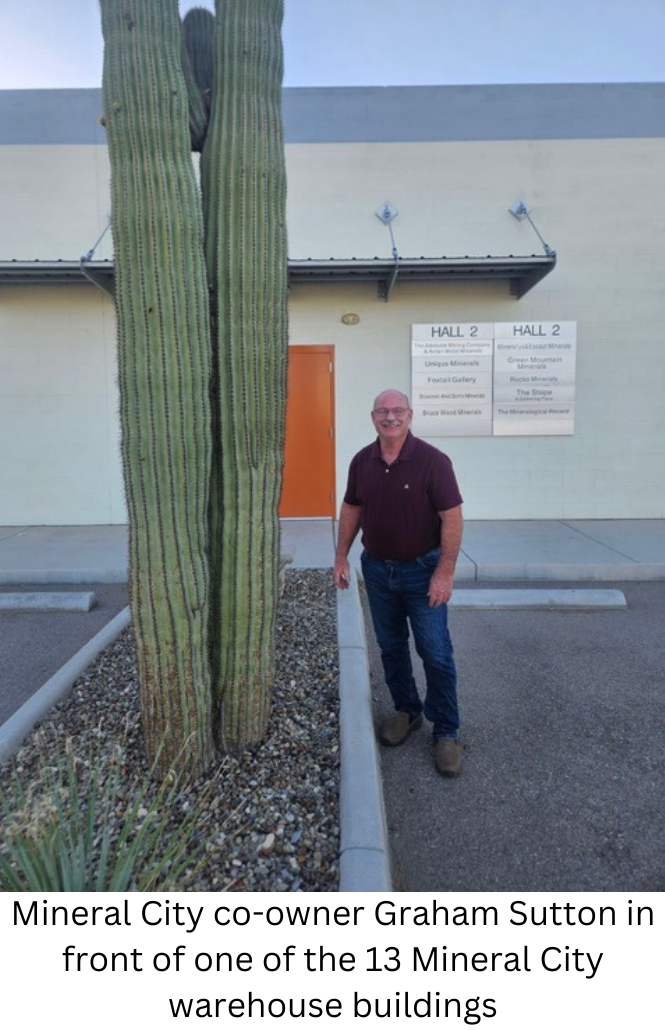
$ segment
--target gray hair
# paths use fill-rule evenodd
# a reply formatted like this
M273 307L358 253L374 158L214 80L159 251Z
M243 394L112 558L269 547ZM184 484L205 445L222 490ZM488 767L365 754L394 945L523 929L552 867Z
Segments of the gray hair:
M400 390L393 388L388 388L381 391L374 400L373 407L376 408L378 403L383 396L390 393L398 394L399 396L403 398L406 407L410 410L411 406L408 396Z

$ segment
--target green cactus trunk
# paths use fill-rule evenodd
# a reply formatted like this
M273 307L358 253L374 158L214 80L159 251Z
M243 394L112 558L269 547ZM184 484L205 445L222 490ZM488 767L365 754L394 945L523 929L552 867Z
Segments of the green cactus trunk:
M265 733L270 711L274 673L274 632L278 590L279 534L278 505L281 492L286 396L287 316L286 181L281 111L283 1L275 0L218 0L214 41L214 85L208 133L202 154L201 170L208 269L213 296L213 469L211 485L210 534L212 583L211 644L213 686L220 704L222 748L229 751L260 740Z
M145 732L149 754L164 771L203 772L213 759L215 742L229 751L261 740L268 725L274 675L274 638L279 566L278 504L281 491L286 397L287 319L286 182L281 117L283 0L218 0L212 44L210 14L201 10L187 16L181 32L176 0L101 0L105 54L103 94L112 176L123 456L130 527L130 578ZM203 214L191 162L190 148L200 149Z
M123 461L130 528L130 580L132 612L136 634L143 720L148 753L163 772L174 769L195 775L205 770L214 758L213 705L209 663L208 620L210 582L207 541L211 452L210 392L211 356L208 295L203 249L203 227L197 186L192 168L187 91L182 71L181 34L177 0L100 0L105 48L103 87L105 121L111 165Z

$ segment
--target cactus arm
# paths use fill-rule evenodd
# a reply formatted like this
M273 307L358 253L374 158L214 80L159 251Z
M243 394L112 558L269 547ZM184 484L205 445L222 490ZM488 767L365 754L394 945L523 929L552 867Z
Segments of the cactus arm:
M182 37L183 43L182 64L188 91L190 108L190 127L193 150L200 152L204 145L208 124L213 84L213 41L215 19L211 11L205 8L196 7L189 10L182 21Z
M193 73L201 94L208 99L208 108L213 85L213 40L215 28L215 17L212 12L205 8L199 7L193 7L188 11L183 20L183 32L185 44L189 54Z

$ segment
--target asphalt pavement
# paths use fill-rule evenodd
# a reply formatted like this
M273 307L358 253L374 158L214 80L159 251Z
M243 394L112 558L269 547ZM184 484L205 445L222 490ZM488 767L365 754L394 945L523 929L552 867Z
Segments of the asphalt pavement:
M431 739L427 722L399 748L379 748L395 889L406 891L665 891L665 757L662 746L665 723L665 582L606 583L624 592L627 608L596 611L450 611L450 624L457 664L465 762L457 779L442 778L433 767ZM367 634L376 723L390 716L392 710L371 628ZM413 659L421 692L424 686L418 659Z
M95 595L95 606L89 611L82 612L60 611L37 612L20 609L8 610L0 609L0 726L11 716L76 653L121 610L128 605L127 585L123 583L95 583L86 585L86 589ZM35 583L28 585L12 585L11 594L45 591L70 594L81 590L77 585L52 583L42 584Z

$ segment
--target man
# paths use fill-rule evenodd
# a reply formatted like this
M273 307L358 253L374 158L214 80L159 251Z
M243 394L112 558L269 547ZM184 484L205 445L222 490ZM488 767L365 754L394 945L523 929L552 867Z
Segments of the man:
M371 416L378 435L376 442L360 450L351 461L346 492L340 514L334 580L340 589L350 586L348 554L358 531L362 529L362 569L374 627L381 654L386 681L396 712L379 733L379 740L388 747L402 744L411 732L422 726L422 714L432 723L435 767L445 777L459 774L463 751L457 740L459 727L456 685L456 671L447 621L447 603L452 595L454 571L462 536L462 500L449 457L411 434L412 413L407 396L391 388L377 396ZM416 687L410 656L408 622L413 633L416 649L423 662L427 689L423 706Z

